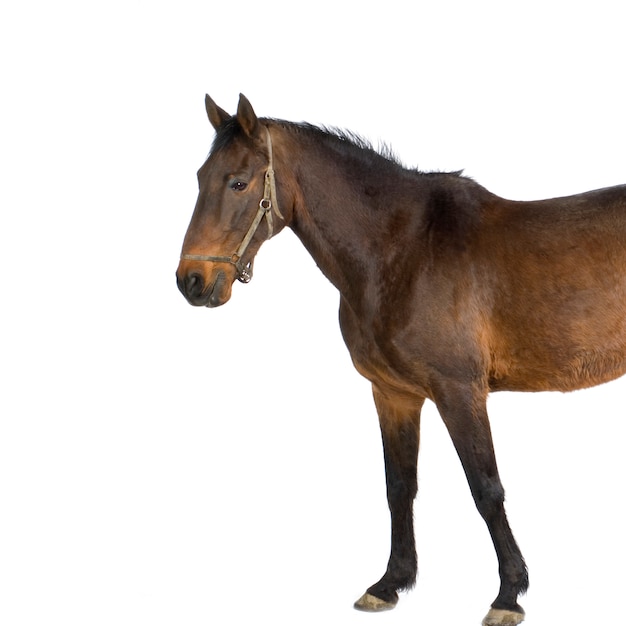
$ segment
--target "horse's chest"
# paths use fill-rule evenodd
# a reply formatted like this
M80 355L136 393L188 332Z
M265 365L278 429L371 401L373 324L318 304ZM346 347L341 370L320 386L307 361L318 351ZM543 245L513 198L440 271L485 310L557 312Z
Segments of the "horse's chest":
M340 324L343 337L351 356L354 365L358 372L380 389L387 388L394 391L413 395L428 396L427 383L428 378L425 368L419 359L412 358L394 339L393 334L380 332L376 325L360 318L346 305L342 303L340 310Z

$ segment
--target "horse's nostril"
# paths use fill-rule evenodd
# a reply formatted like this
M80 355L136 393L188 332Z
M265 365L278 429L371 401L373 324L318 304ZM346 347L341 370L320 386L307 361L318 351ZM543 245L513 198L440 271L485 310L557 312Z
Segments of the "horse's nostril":
M191 273L181 278L177 278L178 289L188 298L193 298L199 296L202 292L204 288L204 281L201 275L196 273Z
M204 289L204 281L202 275L195 273L191 273L187 278L187 291L190 296L199 296Z

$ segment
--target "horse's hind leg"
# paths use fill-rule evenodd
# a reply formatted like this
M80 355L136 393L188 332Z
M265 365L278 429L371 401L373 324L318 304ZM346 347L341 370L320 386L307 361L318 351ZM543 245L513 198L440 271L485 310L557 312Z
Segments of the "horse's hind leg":
M366 592L355 604L356 609L368 611L379 611L393 608L398 600L398 591L409 589L414 585L417 573L417 561L413 525L413 502L417 493L417 460L419 444L419 429L420 413L424 400L419 398L411 404L384 395L374 387L374 397L379 416L384 452L388 502L391 514L391 553L386 571L383 577Z
M524 560L508 523L504 507L504 490L498 473L486 407L486 394L473 392L466 388L445 386L436 399L438 408L450 434L465 471L476 506L487 525L492 538L498 559L501 584L499 593L483 622L483 626L515 626L524 620L524 612L517 602L518 595L525 592L528 586L528 575Z

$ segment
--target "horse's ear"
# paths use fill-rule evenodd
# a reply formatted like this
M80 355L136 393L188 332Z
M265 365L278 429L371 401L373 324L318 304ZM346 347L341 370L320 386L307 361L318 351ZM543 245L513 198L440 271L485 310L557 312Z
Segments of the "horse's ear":
M218 130L224 122L231 118L229 114L217 105L208 94L205 97L205 104L208 117L215 130Z
M241 93L240 96L237 113L237 120L244 131L251 139L255 135L258 128L258 119L248 99Z

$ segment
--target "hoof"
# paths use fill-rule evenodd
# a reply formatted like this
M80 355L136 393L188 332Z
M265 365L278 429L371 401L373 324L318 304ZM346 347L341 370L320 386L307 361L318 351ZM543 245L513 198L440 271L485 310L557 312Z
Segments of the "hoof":
M482 626L516 626L524 620L525 616L523 612L517 612L491 608L482 623Z
M354 608L358 610L370 612L379 612L393 609L397 605L397 600L391 602L380 599L368 593L366 593L354 603Z

